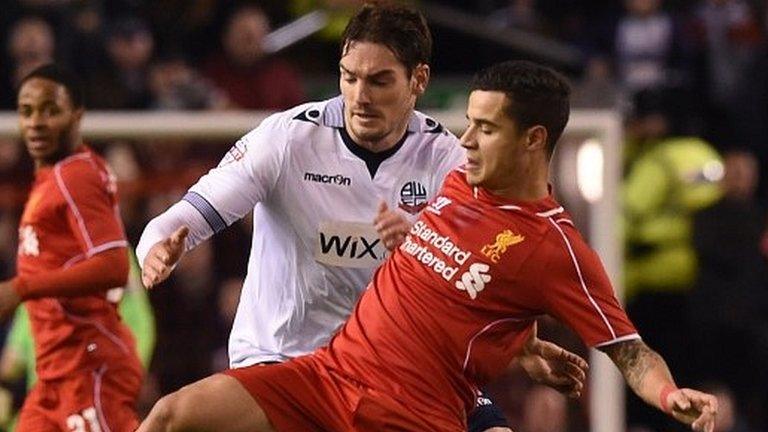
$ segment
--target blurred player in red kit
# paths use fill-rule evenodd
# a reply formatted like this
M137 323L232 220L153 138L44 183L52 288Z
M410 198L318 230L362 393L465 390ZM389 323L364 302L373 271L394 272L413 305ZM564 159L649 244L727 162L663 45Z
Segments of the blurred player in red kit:
M467 151L467 163L448 175L442 188L385 263L377 271L352 314L327 347L280 364L245 367L209 377L160 400L138 431L143 432L172 431L282 432L305 431L426 431L459 432L465 430L467 413L473 408L478 387L498 376L536 334L536 318L545 314L554 316L576 331L585 343L606 353L621 371L633 391L651 405L702 432L712 432L718 403L713 396L691 389L677 387L663 359L643 342L615 297L600 260L579 234L566 211L552 198L548 182L550 157L569 117L569 88L565 80L552 70L527 62L504 62L480 72L472 83L467 112L469 125L460 142Z
M129 266L126 239L118 208L115 179L104 161L83 144L79 126L84 113L82 90L75 76L54 65L45 65L33 71L21 81L18 93L18 112L21 135L35 166L35 181L20 221L16 277L0 283L0 317L9 317L21 301L28 310L35 342L38 381L26 399L19 418L18 431L116 432L133 430L139 425L134 405L143 379L133 337L119 317L116 307L127 279Z

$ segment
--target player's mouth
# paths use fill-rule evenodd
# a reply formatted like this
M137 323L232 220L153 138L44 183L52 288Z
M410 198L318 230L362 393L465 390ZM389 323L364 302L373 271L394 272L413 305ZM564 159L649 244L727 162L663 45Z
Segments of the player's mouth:
M372 120L377 118L380 117L376 114L368 112L355 112L354 111L353 116L360 118L362 120Z
M27 147L31 150L38 150L43 149L50 146L52 141L51 138L42 136L33 136L27 138L26 143L27 141Z
M474 171L479 169L480 168L480 164L478 160L472 158L468 158L465 164L465 169Z

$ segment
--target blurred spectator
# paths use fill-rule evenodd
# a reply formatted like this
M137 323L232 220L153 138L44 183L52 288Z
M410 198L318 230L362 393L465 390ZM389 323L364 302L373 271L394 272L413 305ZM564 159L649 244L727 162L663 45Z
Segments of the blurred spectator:
M489 16L489 22L493 25L500 28L512 28L537 33L545 33L549 27L544 16L542 16L536 8L537 4L537 0L509 0L506 6L496 11Z
M628 312L646 343L664 356L672 371L684 381L689 377L692 362L690 358L691 342L685 313L688 296L696 280L697 264L692 237L693 214L717 201L721 195L719 181L722 177L723 168L720 156L708 143L696 137L670 136L664 95L642 92L636 100L637 111L627 127L628 148L635 148L629 151L628 169L622 186L623 214L625 221L625 251L624 280ZM658 429L667 428L676 429L668 419L656 412L650 412L638 398L630 395L628 409L630 424L646 425Z
M149 74L149 87L152 94L152 108L164 110L211 110L226 108L229 103L227 96L197 72L180 56L169 56L154 63Z
M573 87L571 99L573 107L582 108L605 109L616 109L620 107L620 98L621 94L620 89L612 72L609 59L599 56L595 56L588 59L584 74L580 81Z
M304 101L304 94L299 76L291 64L279 58L267 56L263 49L263 41L269 30L268 16L257 6L247 5L235 10L227 21L221 41L223 49L223 54L216 54L206 62L204 72L217 86L226 92L234 108L276 110L286 109Z
M218 315L217 326L219 333L218 338L218 346L215 351L212 360L212 371L221 371L229 368L228 349L228 336L232 326L240 299L240 294L244 281L243 277L233 277L223 281L218 290L217 307Z
M742 151L730 151L725 156L724 197L714 205L697 213L694 220L693 239L700 265L698 281L690 299L690 319L695 348L693 352L697 371L710 371L710 375L695 377L699 381L717 379L733 388L740 400L747 402L749 407L765 407L767 402L768 374L764 368L754 368L753 365L768 363L768 285L767 251L765 246L766 234L766 211L754 196L759 174L757 161L752 154Z
M568 429L568 412L567 401L564 395L551 388L539 385L536 385L529 391L524 403L523 414L523 425L520 429L527 432L566 432Z
M8 64L3 66L3 82L0 91L1 104L0 109L15 109L16 103L15 98L17 82L38 66L54 61L55 37L52 27L42 17L28 16L17 20L10 29L7 49L9 58Z
M211 358L220 341L216 332L217 314L216 304L218 277L212 270L213 251L211 242L206 242L189 252L168 281L150 292L152 303L156 311L158 333L156 355L153 367L161 394L166 394L177 390L181 387L211 374Z
M154 41L151 31L145 22L135 17L120 19L112 25L109 31L106 44L107 54L106 64L95 70L87 71L87 103L91 108L100 109L147 109L150 104L150 97L148 85L149 66L154 48Z
M366 0L291 0L290 4L290 8L293 13L298 16L306 14L316 10L322 10L328 13L328 22L320 33L321 37L326 40L337 44L349 20L353 14Z
M760 27L748 2L743 0L703 0L694 11L690 34L692 40L691 48L698 52L699 91L705 102L705 124L708 130L708 136L717 143L731 144L727 142L737 130L734 125L741 113L742 96L751 91L742 87L750 84L746 79L757 58L762 38Z
M159 46L163 48L163 53L183 52L195 60L199 60L207 51L215 46L215 38L210 36L219 14L218 10L231 1L221 0L152 0L151 6L145 7L147 19L151 22Z
M626 15L620 19L615 36L615 46L617 70L622 84L630 94L649 89L653 90L668 86L670 82L670 68L675 48L675 31L672 18L665 12L661 10L661 0L624 0Z

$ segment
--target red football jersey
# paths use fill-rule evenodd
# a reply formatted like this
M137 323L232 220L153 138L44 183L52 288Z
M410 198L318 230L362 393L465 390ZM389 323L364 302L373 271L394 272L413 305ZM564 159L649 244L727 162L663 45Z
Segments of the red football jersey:
M126 247L127 243L118 210L115 180L103 160L86 147L81 147L79 151L52 166L37 170L35 181L20 222L17 262L17 274L22 277L67 267L105 250ZM138 364L133 337L118 315L115 302L119 301L119 290L77 297L46 297L24 301L29 313L35 344L37 372L41 379L51 379L64 376L73 371L100 366L106 361L119 361L129 365Z
M474 406L476 388L503 372L529 336L536 318L544 314L554 316L576 331L590 347L640 337L615 297L612 287L599 259L584 241L563 209L552 197L532 202L515 202L499 198L468 184L462 171L457 169L447 177L440 195L429 205L399 248L377 272L350 319L332 341L318 356L330 366L347 372L364 383L399 398L414 409L464 422L463 413Z

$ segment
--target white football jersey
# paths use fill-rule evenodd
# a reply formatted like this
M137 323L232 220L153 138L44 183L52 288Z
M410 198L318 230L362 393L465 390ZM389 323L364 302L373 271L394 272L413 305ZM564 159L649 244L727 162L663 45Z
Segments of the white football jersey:
M253 238L247 273L229 343L230 366L239 367L267 361L281 361L308 353L325 344L350 314L376 268L387 254L372 224L380 201L385 200L390 208L397 208L412 220L438 191L446 174L465 160L465 154L457 138L434 120L418 112L412 114L405 137L380 164L372 177L366 162L371 163L371 154L352 143L344 128L343 101L339 97L322 102L310 103L270 116L235 144L219 165L199 180L184 197L185 205L190 204L206 219L208 233L191 231L192 245L231 224L253 210Z

